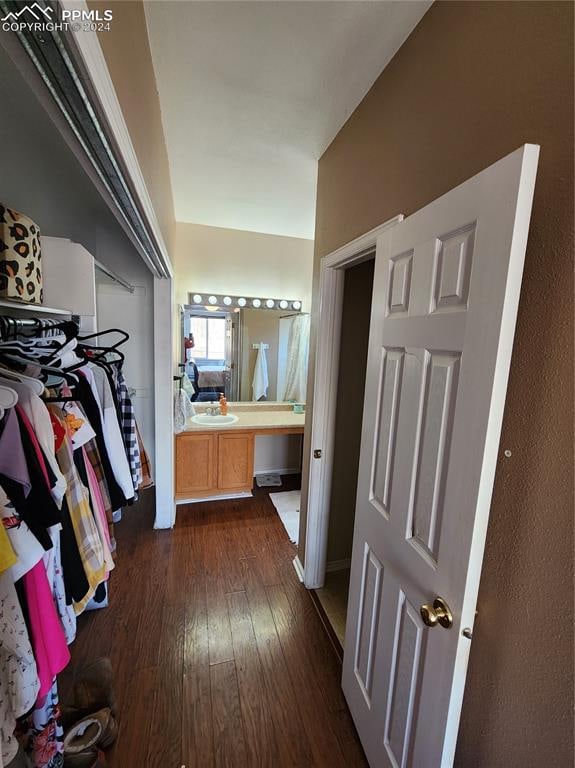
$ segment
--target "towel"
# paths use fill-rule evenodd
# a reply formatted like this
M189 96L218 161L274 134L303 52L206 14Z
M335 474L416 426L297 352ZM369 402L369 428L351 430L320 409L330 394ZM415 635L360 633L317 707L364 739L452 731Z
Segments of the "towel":
M267 365L267 359L264 344L260 342L256 361L252 386L253 390L253 401L257 401L267 396L267 391L269 384Z

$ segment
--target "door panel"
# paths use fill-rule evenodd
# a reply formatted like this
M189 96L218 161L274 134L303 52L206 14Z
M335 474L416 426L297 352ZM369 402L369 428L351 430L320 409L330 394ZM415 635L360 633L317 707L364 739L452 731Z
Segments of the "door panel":
M452 765L470 643L462 629L472 629L498 446L539 148L527 145L387 231L377 243L361 452L343 674L343 688L371 767L434 768ZM441 595L452 612L452 626L443 628L433 607L425 614L432 627L425 624L419 608Z
M380 604L383 569L380 562L367 545L365 549L361 593L361 611L358 624L358 633L356 641L355 674L360 684L367 703L371 703L372 684L378 621L380 612Z
M402 766L406 763L412 729L413 715L416 703L422 656L423 630L417 607L411 604L400 588L398 592L397 613L395 619L391 671L388 691L384 738L384 744L392 765Z
M176 436L176 495L191 495L195 493L208 491L217 487L216 472L217 437L213 434L201 433L189 433Z
M224 434L220 433L218 447L218 487L223 490L250 490L253 484L254 442L254 436L252 432L239 432L231 431Z

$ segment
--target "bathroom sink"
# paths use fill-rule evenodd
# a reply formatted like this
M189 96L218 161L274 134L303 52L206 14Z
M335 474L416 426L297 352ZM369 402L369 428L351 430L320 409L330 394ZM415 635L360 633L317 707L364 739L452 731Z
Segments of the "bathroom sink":
M238 416L233 414L221 415L197 414L192 417L191 421L196 424L204 426L221 426L230 425L238 421Z

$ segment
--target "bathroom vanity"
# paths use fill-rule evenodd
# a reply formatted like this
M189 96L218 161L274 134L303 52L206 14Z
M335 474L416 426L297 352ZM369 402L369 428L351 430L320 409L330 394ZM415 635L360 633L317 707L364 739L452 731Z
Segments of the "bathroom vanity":
M235 418L226 421L207 413L208 404L204 408L196 406L197 415L187 423L185 430L175 436L175 499L177 504L188 503L218 498L231 498L251 495L253 485L255 440L258 435L303 435L305 415L293 412L292 405L283 403L242 403L229 403L229 414Z

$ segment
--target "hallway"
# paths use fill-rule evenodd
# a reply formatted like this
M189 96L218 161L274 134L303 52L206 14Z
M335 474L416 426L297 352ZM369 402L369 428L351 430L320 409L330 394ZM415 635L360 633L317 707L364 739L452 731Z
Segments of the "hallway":
M253 499L179 507L177 527L172 531L152 531L151 494L144 496L138 506L126 511L124 521L116 528L119 558L111 580L110 608L85 615L81 618L70 670L62 679L61 700L66 704L72 668L100 655L110 656L114 669L120 731L116 746L109 754L110 768L200 768L275 766L350 768L366 765L340 687L340 666L308 595L297 579L292 563L295 552L265 490L255 489ZM287 478L285 489L296 486Z

